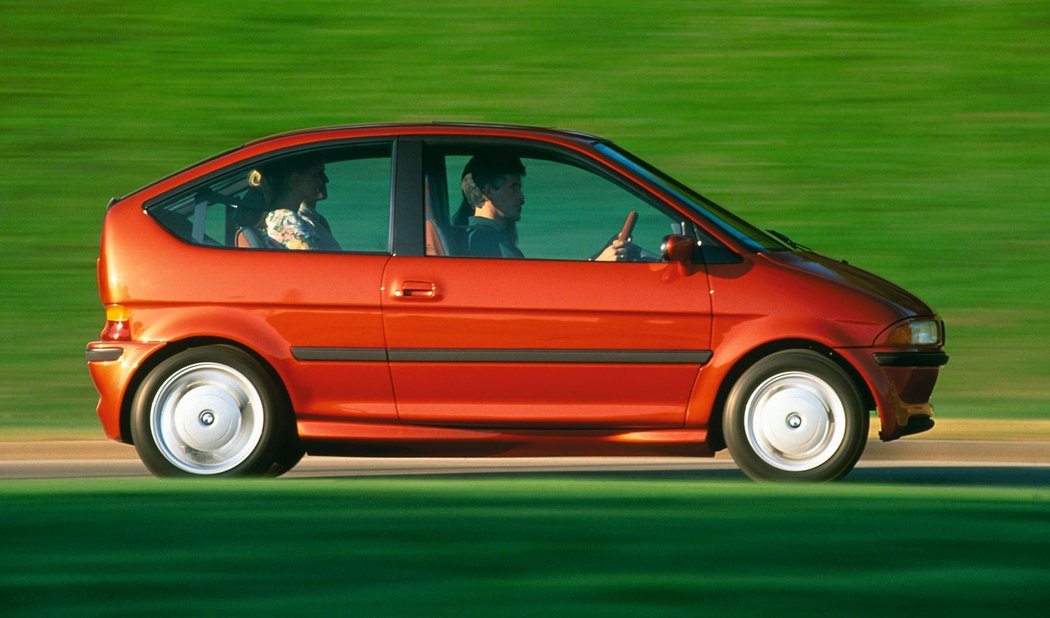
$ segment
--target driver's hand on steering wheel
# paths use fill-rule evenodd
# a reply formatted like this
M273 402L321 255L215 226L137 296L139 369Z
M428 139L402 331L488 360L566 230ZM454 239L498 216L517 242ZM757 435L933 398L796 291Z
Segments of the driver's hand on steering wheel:
M627 243L620 240L614 239L598 256L593 259L596 261L625 261L627 258Z

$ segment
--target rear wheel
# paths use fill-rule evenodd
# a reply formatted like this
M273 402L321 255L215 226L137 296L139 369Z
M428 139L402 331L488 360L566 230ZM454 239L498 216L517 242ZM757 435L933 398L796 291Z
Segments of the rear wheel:
M205 346L184 351L164 361L152 370L136 392L131 419L132 437L140 457L150 471L159 476L251 476L282 473L296 463L301 455L292 415L284 397L271 385L271 379L255 359L238 349L226 346Z
M860 458L866 443L869 419L857 389L843 370L830 359L808 350L791 350L773 354L759 361L745 372L733 387L727 400L724 423L726 442L735 461L749 477L759 480L785 480L822 481L838 479L847 474Z

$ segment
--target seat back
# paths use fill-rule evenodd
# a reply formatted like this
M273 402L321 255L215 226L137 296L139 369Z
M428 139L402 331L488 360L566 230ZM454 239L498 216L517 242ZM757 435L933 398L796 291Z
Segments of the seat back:
M243 248L272 248L272 243L267 242L268 238L259 228L250 227L241 227L236 234L236 246Z
M447 254L445 247L446 244L436 223L428 217L425 222L425 247L427 256L446 256Z
M443 192L439 177L428 174L424 187L425 225L425 254L429 256L449 256L457 254L458 246L454 238L449 232L446 226L447 218L447 209L442 198Z

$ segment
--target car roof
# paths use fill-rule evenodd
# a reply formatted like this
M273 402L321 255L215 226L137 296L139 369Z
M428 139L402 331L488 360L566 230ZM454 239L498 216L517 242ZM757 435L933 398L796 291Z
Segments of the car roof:
M242 151L256 149L263 151L330 139L351 139L359 137L446 136L463 136L524 138L580 147L597 142L608 142L601 137L581 132L521 125L486 123L444 122L417 122L413 123L379 123L326 126L294 130L259 138L210 156L145 185L121 197L110 199L109 207L143 191L169 184L186 173L208 163Z
M446 122L431 122L427 123L377 123L329 126L303 129L285 132L257 139L244 144L241 148L297 137L313 137L326 133L340 134L345 133L358 133L364 135L382 135L393 136L416 135L481 135L536 138L560 141L588 142L605 141L601 137L582 132L522 125L486 123Z

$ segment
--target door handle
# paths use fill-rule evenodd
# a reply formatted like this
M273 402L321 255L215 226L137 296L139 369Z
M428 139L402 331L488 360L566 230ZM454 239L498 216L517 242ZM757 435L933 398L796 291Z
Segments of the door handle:
M393 293L395 298L406 299L434 300L438 298L437 286L433 282L423 281L404 281Z

